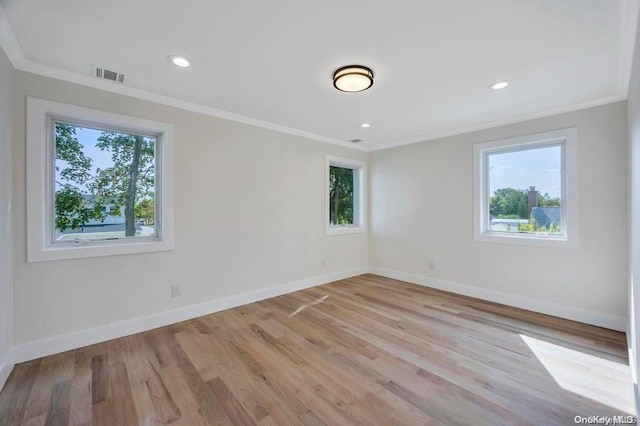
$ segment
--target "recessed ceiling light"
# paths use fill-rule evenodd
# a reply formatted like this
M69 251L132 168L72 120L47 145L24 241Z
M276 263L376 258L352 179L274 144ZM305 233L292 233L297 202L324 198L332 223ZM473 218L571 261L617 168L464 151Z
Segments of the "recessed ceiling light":
M368 128L372 125L368 123L362 123L360 126L363 128Z
M498 90L503 89L509 86L510 85L510 81L501 81L493 83L488 87L494 90Z
M183 56L176 55L172 55L167 58L175 65L181 67L189 67L191 64L191 60Z
M373 84L373 71L367 67L359 65L350 65L348 66L342 67L335 71L333 75L333 83L335 88L344 92L359 92L369 89Z

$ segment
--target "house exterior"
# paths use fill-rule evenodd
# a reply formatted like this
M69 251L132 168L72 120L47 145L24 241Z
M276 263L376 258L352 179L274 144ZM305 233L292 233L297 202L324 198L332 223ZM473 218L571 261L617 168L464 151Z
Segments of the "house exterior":
M538 206L538 192L535 186L530 186L527 195L527 205L529 213L529 219L515 219L499 218L493 215L490 216L490 228L492 231L505 232L522 232L527 230L521 228L526 227L532 223L535 227L527 232L544 228L549 231L550 227L559 228L562 226L562 211L560 206L554 206L544 207Z
M519 232L519 225L527 225L530 221L526 219L512 219L492 218L490 221L490 228L492 231L505 232Z
M562 215L561 207L557 206L551 207L532 207L531 212L530 218L535 222L536 229L544 227L547 229L553 224L556 227L561 227L562 225L561 221Z
M86 224L86 226L120 225L125 225L125 219L124 206L118 207L113 203L104 203L102 210L106 215L105 220L90 219ZM83 199L86 207L91 208L93 205L96 197L93 195L84 194Z
M104 203L102 209L105 214L104 220L93 219L89 219L86 224L76 229L67 229L63 231L56 229L56 240L62 240L81 238L90 234L96 235L96 233L108 235L113 235L120 234L124 235L126 223L124 206L117 207L114 203ZM83 194L83 199L86 207L89 208L93 207L95 199L95 195ZM141 233L142 229L141 224L135 223L136 234Z

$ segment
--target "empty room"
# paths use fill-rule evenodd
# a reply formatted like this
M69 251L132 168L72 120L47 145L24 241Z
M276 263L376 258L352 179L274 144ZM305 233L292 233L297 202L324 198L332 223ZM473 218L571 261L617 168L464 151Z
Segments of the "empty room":
M0 0L0 425L525 425L636 424L640 405L640 79L639 0L292 1Z

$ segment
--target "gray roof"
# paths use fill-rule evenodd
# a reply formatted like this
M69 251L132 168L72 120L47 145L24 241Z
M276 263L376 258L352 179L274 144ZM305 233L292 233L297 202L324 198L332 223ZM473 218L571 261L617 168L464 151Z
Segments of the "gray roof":
M561 217L562 219L561 207L534 207L531 211L531 216L535 221L537 227L544 227L548 228L552 223L556 226L561 226Z

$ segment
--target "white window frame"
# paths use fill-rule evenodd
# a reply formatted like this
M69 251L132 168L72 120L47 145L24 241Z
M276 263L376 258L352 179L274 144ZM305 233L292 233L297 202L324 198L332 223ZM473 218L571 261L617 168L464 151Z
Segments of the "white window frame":
M365 162L337 156L327 155L325 163L325 215L326 235L340 235L356 233L363 233L367 231L366 222L366 205L367 184L366 180L367 176L366 166ZM330 167L332 166L352 169L355 171L354 176L354 224L350 225L330 225Z
M28 97L27 105L27 262L36 262L174 250L174 208L173 203L174 181L174 153L173 125L56 102ZM130 238L113 240L85 241L68 244L53 244L51 236L54 222L54 187L53 182L55 158L54 153L54 122L62 122L88 127L156 137L156 194L155 198L156 210L156 236L147 238Z
M577 248L578 213L577 168L577 127L553 131L475 144L473 150L474 186L474 200L473 205L474 227L474 241L562 248ZM561 197L562 205L562 235L531 234L525 233L508 233L489 230L489 186L488 155L520 151L558 145L562 146L562 171L561 175L562 183Z

